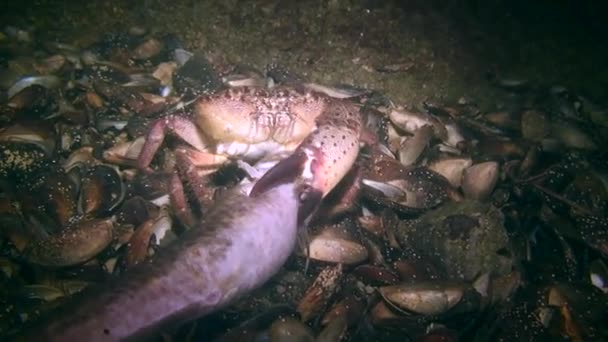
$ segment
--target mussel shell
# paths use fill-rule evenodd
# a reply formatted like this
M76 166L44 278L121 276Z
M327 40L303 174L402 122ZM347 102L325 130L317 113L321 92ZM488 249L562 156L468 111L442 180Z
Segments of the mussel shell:
M333 305L324 315L321 321L321 325L326 326L332 321L340 317L344 317L348 326L352 326L356 325L365 313L367 302L365 298L360 298L354 295L347 295L341 300Z
M300 321L293 318L281 318L272 324L269 330L270 341L275 342L289 342L293 341L302 342L314 342L315 340L313 332L309 327Z
M308 248L309 257L314 260L335 263L339 263L347 265L359 264L368 258L368 254L367 249L354 238L352 232L351 225L344 220L342 224L326 226L319 234L311 238Z
M443 314L458 304L463 297L465 289L461 284L449 284L441 282L419 282L380 287L379 291L386 302L400 309L405 311L429 316Z
M337 289L343 274L342 265L338 263L338 265L326 268L321 271L311 286L307 290L300 300L297 306L297 310L300 314L304 322L308 321L320 313L322 309L326 306L329 300L333 295Z
M45 153L43 149L36 145L16 142L2 142L0 145L0 182L9 182L11 186L27 184L49 165L49 156Z
M112 240L113 234L113 222L109 219L92 219L79 221L69 226L57 234L52 235L46 239L33 241L27 246L23 253L23 257L29 262L43 266L54 267L62 267L75 265L83 263L94 257L108 246Z
M390 270L379 266L369 265L361 265L353 270L353 274L359 278L363 281L372 285L372 286L385 285L390 285L395 284L399 282L399 277Z
M37 190L48 195L43 197L42 203L39 202L45 209L46 214L52 217L54 217L61 227L65 227L77 213L77 200L78 192L77 187L73 182L68 175L62 172L57 172L43 177L44 181L43 186ZM38 200L33 201L38 203Z
M139 226L152 217L156 217L158 213L159 208L150 202L138 196L136 196L127 198L125 201L120 207L116 214L117 223L130 225Z
M328 342L341 341L345 335L347 331L348 327L348 322L347 318L343 316L339 316L329 322L325 328L321 331L315 342Z
M36 85L49 89L54 89L58 88L62 86L63 82L59 77L52 75L45 76L32 76L23 78L17 82L8 90L7 95L9 99L13 98L15 95L29 87Z
M114 210L121 203L125 196L126 188L119 173L114 167L107 165L97 165L90 169L82 180L79 202L79 208L81 213L85 215L96 215L101 213L110 212Z
M131 54L132 58L138 60L142 60L149 59L157 55L161 52L164 47L164 43L160 40L153 37L147 39L138 45L132 50Z
M55 149L55 138L53 128L44 121L22 121L22 122L14 124L3 129L0 129L0 142L10 141L34 144L42 148L47 156L53 156Z

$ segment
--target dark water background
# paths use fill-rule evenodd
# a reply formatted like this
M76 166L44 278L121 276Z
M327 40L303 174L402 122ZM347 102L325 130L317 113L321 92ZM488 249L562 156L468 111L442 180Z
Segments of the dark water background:
M424 98L457 98L461 96L491 97L492 93L484 81L491 75L565 85L594 98L605 98L608 94L608 41L604 22L607 5L600 1L321 1L149 1L93 1L64 3L56 1L5 1L0 6L0 23L34 28L38 39L53 39L85 45L95 40L99 33L141 25L160 31L175 32L191 49L202 48L220 52L235 62L244 62L259 67L273 61L279 61L319 82L337 82L357 84L384 91L407 102L415 102ZM412 61L416 66L406 72L389 75L378 75L360 70L362 64L386 65ZM358 58L358 64L349 62Z

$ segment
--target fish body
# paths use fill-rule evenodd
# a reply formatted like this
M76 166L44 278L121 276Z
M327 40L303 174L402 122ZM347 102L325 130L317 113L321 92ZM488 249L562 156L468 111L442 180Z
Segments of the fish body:
M295 246L298 228L297 216L299 201L294 183L284 183L255 197L248 197L238 191L231 191L217 201L200 225L188 231L173 244L158 252L150 261L142 263L124 275L98 287L91 288L76 296L68 303L27 331L32 333L19 339L30 341L92 341L145 340L156 336L161 332L226 307L243 295L263 284L277 272L292 252Z

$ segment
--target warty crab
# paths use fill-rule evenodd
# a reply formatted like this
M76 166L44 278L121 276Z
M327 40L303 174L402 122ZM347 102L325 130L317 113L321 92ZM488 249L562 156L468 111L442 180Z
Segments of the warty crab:
M198 98L192 104L192 110L189 116L175 114L159 119L153 123L136 164L140 170L151 172L150 164L168 132L174 133L195 149L179 149L195 166L213 170L232 159L238 161L241 166L264 159L273 162L288 156L267 172L251 190L251 195L255 196L289 178L297 177L305 188L302 194L309 194L320 200L334 188L352 167L357 157L362 139L365 135L359 110L354 104L303 88L282 86L273 88L251 87L244 86L231 88ZM258 177L250 172L253 179Z
M145 169L161 143L166 131L172 130L205 153L221 152L220 156L234 158L239 157L255 159L266 155L294 151L291 155L274 166L255 183L248 196L235 189L221 197L210 207L203 220L199 222L181 239L157 254L149 263L143 263L131 271L131 276L118 279L99 295L84 294L80 299L77 312L52 317L30 330L36 338L49 337L59 340L87 337L91 340L130 339L150 336L160 329L225 308L238 298L263 284L276 273L292 252L298 229L306 225L322 198L334 188L351 168L357 157L362 129L360 114L354 105L314 93L300 92L293 89L274 89L240 88L201 98L194 103L194 120L176 116L157 121L150 132L139 160L139 166ZM212 145L195 145L196 140L211 137ZM161 292L164 301L153 300ZM189 181L197 181L190 173ZM252 254L256 261L252 265Z

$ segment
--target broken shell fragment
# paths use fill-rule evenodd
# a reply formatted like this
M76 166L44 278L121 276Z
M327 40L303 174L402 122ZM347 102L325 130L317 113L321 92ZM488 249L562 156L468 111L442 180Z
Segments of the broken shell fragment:
M497 183L500 174L499 169L499 164L496 162L490 161L492 162L486 162L474 165L466 169L463 176L462 187L464 193L467 198L477 200L485 200L489 198Z
M164 46L162 42L155 38L150 38L145 41L136 47L132 52L132 56L134 59L141 60L148 59L153 57L160 53Z
M413 136L405 139L401 144L399 150L399 161L405 166L409 166L414 164L419 158L421 154L422 154L433 137L433 129L431 125L426 125L416 130Z
M533 141L540 141L548 135L550 131L549 123L546 114L538 111L532 110L528 110L523 112L521 116L521 133L524 138Z
M150 244L158 245L160 241L164 238L166 233L171 229L172 221L167 209L160 211L158 217L152 218L146 221L139 227L137 229L129 241L128 251L125 258L125 267L131 267L143 261L148 255ZM153 236L156 241L151 241Z
M428 114L410 111L403 108L397 108L390 110L389 117L392 123L400 129L408 133L413 134L425 125L430 125L433 129L435 137L442 140L447 136L447 132L445 126L436 118Z
M137 159L140 154L145 143L145 137L140 137L134 140L122 143L120 143L103 152L103 159L110 163L132 167L136 166Z
M562 120L551 122L551 136L558 139L565 147L586 150L593 150L597 149L597 146L591 137L577 124L575 122Z

